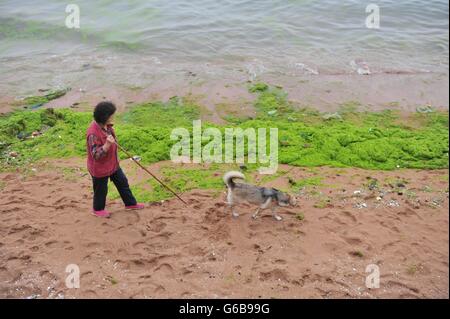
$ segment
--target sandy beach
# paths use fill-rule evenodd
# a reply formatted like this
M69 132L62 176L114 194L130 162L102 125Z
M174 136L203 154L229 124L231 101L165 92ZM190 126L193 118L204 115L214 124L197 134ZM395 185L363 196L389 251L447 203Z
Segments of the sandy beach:
M382 5L352 0L195 1L179 0L94 1L80 0L70 5L57 0L5 1L0 1L0 299L165 298L243 298L338 299L378 298L449 299L449 31L448 1L383 1ZM275 220L268 209L257 219L250 218L257 207L244 203L237 207L241 217L233 218L226 201L227 190L221 176L229 170L242 171L251 185L275 188L296 197L298 206L278 208L282 221ZM111 171L127 204L144 203L144 210L126 210L115 187L109 183L106 208L111 214L110 219L92 215L93 206L103 216L106 179L97 180L96 201L93 205L93 186L86 159L93 175L102 178ZM130 160L121 147L183 197L186 206ZM258 175L258 168L270 165L279 169L269 176ZM130 195L124 177L116 168L118 158L134 194ZM114 125L117 141L103 134ZM192 163L174 163L178 154ZM120 144L118 155L114 152L116 142ZM278 193L273 190L255 196ZM86 130L90 146L86 147Z
M234 220L226 209L224 191L194 190L181 196L190 204L186 206L175 199L147 205L146 209L134 212L126 211L118 200L107 203L113 217L106 220L90 216L90 182L81 159L47 161L35 166L33 171L1 174L2 186L0 204L0 296L4 298L449 298L448 170L402 170L390 172L326 168L308 169L283 167L296 177L326 176L322 186L316 186L301 194L298 207L279 210L284 221L278 222L266 213L256 220L250 218L253 207L245 204L240 207L241 217ZM65 284L65 269L68 264L78 264L81 274L80 289L68 289ZM374 263L380 267L380 289L369 289L365 287L366 267ZM128 172L131 186L143 177L127 159L120 164ZM366 187L368 177L380 180L382 196ZM408 185L400 192L388 185L396 180L402 180ZM288 182L286 177L280 176L268 185L280 187ZM173 164L159 163L148 167L158 173L159 167ZM328 198L323 205L322 195Z

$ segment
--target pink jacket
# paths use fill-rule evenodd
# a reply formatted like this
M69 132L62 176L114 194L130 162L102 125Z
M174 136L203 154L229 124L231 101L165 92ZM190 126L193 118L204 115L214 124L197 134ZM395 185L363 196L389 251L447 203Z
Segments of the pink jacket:
M93 121L87 131L86 137L87 153L87 167L90 174L94 177L100 178L110 176L117 171L119 167L118 152L116 144L111 145L106 154L98 159L94 159L91 151L89 148L88 137L91 135L95 135L98 141L103 145L105 145L108 134L97 122ZM111 126L111 131L114 138L116 138L114 131Z

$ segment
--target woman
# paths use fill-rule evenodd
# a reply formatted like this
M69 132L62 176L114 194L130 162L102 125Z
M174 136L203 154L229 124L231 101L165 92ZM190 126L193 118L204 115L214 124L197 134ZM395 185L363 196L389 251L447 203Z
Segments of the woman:
M125 209L144 209L144 204L138 204L129 187L128 180L119 165L118 152L116 141L116 136L113 129L113 116L116 110L115 104L108 102L101 102L95 107L94 114L94 119L87 131L87 165L89 172L92 176L94 193L93 204L93 214L98 217L110 217L110 213L105 210L105 206L108 187L108 180L111 179L115 185L125 205Z

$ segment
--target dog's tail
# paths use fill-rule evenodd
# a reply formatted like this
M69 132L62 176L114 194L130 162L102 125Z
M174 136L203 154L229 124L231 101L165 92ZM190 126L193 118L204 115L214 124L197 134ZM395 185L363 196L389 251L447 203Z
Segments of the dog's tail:
M241 179L245 179L245 177L241 172L235 171L230 171L224 174L226 175L223 176L223 180L225 184L226 184L228 188L233 188L235 185L234 179L236 178Z

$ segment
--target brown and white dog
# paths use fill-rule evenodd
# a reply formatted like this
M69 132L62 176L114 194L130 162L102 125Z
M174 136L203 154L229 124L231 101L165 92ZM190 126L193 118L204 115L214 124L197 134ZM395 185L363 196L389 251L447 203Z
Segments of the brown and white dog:
M273 188L260 187L243 183L236 183L235 179L245 180L245 176L241 172L235 171L231 171L226 173L223 177L224 182L227 186L228 190L227 199L228 205L231 209L233 217L238 217L239 215L235 209L236 204L242 201L246 201L252 204L259 205L259 207L252 216L255 220L260 212L260 211L271 208L272 214L276 220L281 221L282 217L277 214L275 210L277 206L285 207L288 206L295 206L296 202L295 198L285 193Z

